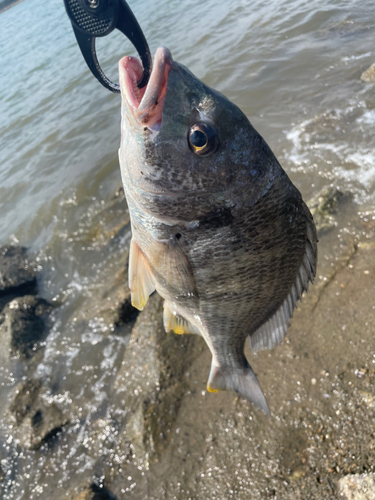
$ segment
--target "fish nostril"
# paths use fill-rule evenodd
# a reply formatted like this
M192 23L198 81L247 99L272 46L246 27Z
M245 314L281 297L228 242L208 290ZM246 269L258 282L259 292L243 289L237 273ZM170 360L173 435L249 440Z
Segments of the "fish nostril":
M179 233L178 233L175 235L177 240L179 240L180 239L182 235Z

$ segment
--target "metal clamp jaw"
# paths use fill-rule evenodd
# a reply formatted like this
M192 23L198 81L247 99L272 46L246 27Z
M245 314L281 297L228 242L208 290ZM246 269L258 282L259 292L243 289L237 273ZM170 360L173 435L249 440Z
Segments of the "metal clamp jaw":
M87 65L93 74L103 86L115 93L120 93L120 86L108 79L101 68L96 55L95 42L95 37L103 37L111 33L114 29L118 29L129 39L136 49L142 62L143 68L143 74L141 79L138 83L138 87L141 88L147 85L150 76L152 65L152 60L149 48L147 42L139 25L134 15L125 0L64 0L65 7L72 24L77 41Z

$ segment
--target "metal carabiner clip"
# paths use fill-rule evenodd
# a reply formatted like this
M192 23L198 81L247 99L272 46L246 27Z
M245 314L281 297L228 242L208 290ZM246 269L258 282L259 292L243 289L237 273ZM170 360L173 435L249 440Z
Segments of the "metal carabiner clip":
M142 62L143 68L143 74L141 79L138 83L138 87L143 88L148 82L151 73L152 65L152 60L149 48L143 33L134 15L125 0L64 0L66 10L72 24L76 39L85 60L90 70L103 86L115 93L120 93L120 88L118 84L114 83L107 78L100 66L96 55L95 42L95 37L104 37L116 29L120 31L129 39L136 49Z

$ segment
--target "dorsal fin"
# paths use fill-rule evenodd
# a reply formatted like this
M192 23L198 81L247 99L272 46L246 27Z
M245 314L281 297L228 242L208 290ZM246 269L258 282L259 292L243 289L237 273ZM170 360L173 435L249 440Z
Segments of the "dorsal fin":
M302 300L302 295L304 291L308 291L309 280L312 284L316 273L317 255L317 236L315 226L311 215L306 205L303 204L305 213L308 218L307 222L306 237L305 253L294 283L288 295L274 315L256 330L249 338L250 345L253 351L265 349L270 349L280 344L284 339L292 317L294 309L297 305L298 300Z

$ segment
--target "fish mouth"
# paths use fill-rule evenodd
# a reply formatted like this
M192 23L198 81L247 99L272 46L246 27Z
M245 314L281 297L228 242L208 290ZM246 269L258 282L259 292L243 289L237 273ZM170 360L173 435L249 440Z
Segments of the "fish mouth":
M160 129L164 104L166 95L168 75L173 62L172 56L169 50L164 47L159 47L156 51L152 70L149 81L146 87L139 89L136 83L141 79L143 72L142 64L137 58L129 56L123 57L119 62L119 76L121 93L123 102L133 118L134 125L156 131Z

